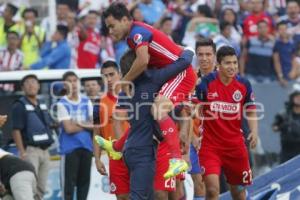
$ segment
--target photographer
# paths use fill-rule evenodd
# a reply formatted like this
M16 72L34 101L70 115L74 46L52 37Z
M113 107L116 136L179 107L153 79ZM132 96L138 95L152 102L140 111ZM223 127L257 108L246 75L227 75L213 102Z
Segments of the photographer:
M300 91L295 91L289 95L289 100L286 104L286 108L284 112L280 113L279 113L275 116L275 120L273 124L273 131L282 133L281 134L281 146L282 148L280 158L280 162L282 163L296 156L300 153Z

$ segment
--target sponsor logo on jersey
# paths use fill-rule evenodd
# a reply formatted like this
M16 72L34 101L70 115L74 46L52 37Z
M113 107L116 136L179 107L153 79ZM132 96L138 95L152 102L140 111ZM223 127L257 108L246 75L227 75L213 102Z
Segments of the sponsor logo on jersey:
M135 34L133 38L134 43L137 45L141 43L143 38L141 34Z
M238 113L240 109L240 104L236 103L219 102L212 102L210 105L210 110L213 111L217 112L233 114L234 113Z
M242 100L243 97L241 92L238 90L236 90L233 95L234 96L232 96L234 101L238 102Z

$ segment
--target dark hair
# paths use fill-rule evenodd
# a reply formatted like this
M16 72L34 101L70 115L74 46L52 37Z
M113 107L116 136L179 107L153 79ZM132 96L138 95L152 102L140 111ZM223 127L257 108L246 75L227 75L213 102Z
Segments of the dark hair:
M69 31L68 27L64 25L57 25L57 27L56 27L58 32L63 35L64 39L66 39Z
M237 29L238 22L238 18L237 14L232 8L228 7L224 9L223 9L220 16L219 21L222 22L226 20L224 20L225 12L227 11L231 11L234 15L235 17L234 24L231 24Z
M68 71L64 73L62 79L64 81L66 81L67 78L71 76L74 76L78 79L79 78L75 72L71 71Z
M26 80L31 78L36 80L38 83L39 81L36 75L34 74L29 74L27 75L26 75L22 78L21 82L21 86L23 86Z
M229 46L222 46L222 48L221 46L217 52L217 62L220 64L223 58L227 56L236 56L236 52L235 52L234 48L233 48Z
M224 31L226 27L231 26L231 24L229 23L230 22L224 21L220 23L219 27L221 32L223 32Z
M38 11L36 9L32 8L26 8L22 13L22 18L24 18L26 13L32 12L35 16L36 17L38 17Z
M288 26L287 25L287 22L285 21L280 21L280 22L276 24L276 27L278 30L279 26L284 25Z
M206 17L211 18L215 17L213 15L213 13L211 9L208 5L199 5L197 9L197 12L202 14Z
M17 13L18 9L16 6L10 3L7 4L7 9L8 7L13 17L16 13Z
M172 21L172 18L167 16L168 17L164 17L161 19L160 26L163 26L164 23L168 21Z
M115 19L120 20L124 17L128 17L126 18L131 19L131 16L125 4L121 3L112 3L103 13L103 15L104 19L105 19L110 16L113 16Z
M196 43L195 49L196 51L198 47L207 46L211 46L213 48L213 52L216 53L216 45L213 41L212 39L208 38L203 38L199 39Z
M90 10L89 9L88 14L94 14L98 16L99 16L99 12L95 10Z
M12 34L18 37L19 39L20 36L18 32L14 31L9 31L6 33L6 37L7 39L9 35Z
M104 62L101 67L101 70L104 69L111 67L112 67L118 72L119 72L119 68L117 63L115 61L109 60L105 62Z
M131 67L133 63L136 58L136 55L134 50L129 50L121 57L120 62L120 66L122 75L125 76L127 74Z

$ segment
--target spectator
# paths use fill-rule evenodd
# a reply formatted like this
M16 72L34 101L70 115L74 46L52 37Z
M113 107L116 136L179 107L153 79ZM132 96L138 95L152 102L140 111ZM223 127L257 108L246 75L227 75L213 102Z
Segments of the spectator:
M134 21L146 22L144 20L144 18L143 14L141 10L138 6L134 6L132 9L131 7L130 14Z
M46 186L50 164L50 158L48 148L53 143L52 132L50 128L52 123L46 104L40 101L37 97L40 86L39 82L36 76L31 74L24 77L21 82L21 85L25 95L15 102L12 109L12 117L13 129L12 134L18 150L20 155L20 158L29 162L34 166L36 172L37 178L37 183L38 189L37 193L39 198L37 199L42 199L46 191Z
M221 10L224 9L230 9L234 11L232 12L238 13L240 10L240 5L239 0L216 0L215 5L215 13L219 14Z
M24 20L24 29L21 38L21 49L24 55L24 69L29 69L30 65L36 62L39 58L39 50L41 47L45 39L45 32L41 27L36 24L36 19L38 16L38 11L32 8L28 8L23 11L22 16Z
M68 13L70 12L70 8L67 2L63 1L58 1L56 8L56 18L57 16L56 23L58 25L67 25L67 21ZM51 30L51 24L50 19L51 18L47 17L43 19L41 23L41 27L46 31L46 39L47 41L51 40L51 34L52 34L54 30Z
M23 56L22 52L18 49L18 47L20 43L20 39L18 33L13 31L9 31L6 35L7 44L7 48L0 50L0 72L3 71L12 71L21 70L23 65ZM2 90L5 92L10 92L14 91L14 84L0 84L0 90Z
M80 41L78 49L78 57L77 64L79 69L88 68L92 68L92 69L96 68L97 64L98 64L100 51L101 40L99 32L96 28L98 17L99 17L98 12L92 10L88 12L88 14L84 17L83 21L83 25L81 24L80 23L79 30L79 37Z
M279 18L279 22L286 22L288 26L288 32L293 36L293 40L294 38L296 44L300 42L300 31L299 33L300 25L299 27L300 20L300 11L299 2L294 0L292 0L287 2L287 14Z
M289 80L289 74L292 68L292 61L295 48L294 49L294 44L293 40L291 40L290 36L287 32L287 25L285 22L281 22L277 24L277 29L279 37L276 40L273 52L273 60L276 74L279 82L282 86L286 86L287 84L287 80Z
M138 7L141 11L144 17L145 22L151 25L153 25L160 20L166 9L166 8L162 1L160 0L141 0L139 4L138 2Z
M99 96L101 91L101 87L98 80L85 80L83 84L84 86L84 90L86 93L86 94L90 99L92 103L94 103L99 102L96 100L99 100Z
M67 21L69 32L67 38L68 43L71 49L71 55L70 68L76 69L77 67L78 54L79 40L79 35L77 26L77 22L76 13L74 12L69 12L67 19Z
M18 33L13 31L9 31L11 32L7 32L6 37L7 43L7 48L0 50L0 71L10 71L21 70L23 65L23 56L22 52L18 49L18 47L20 43L20 39Z
M13 20L14 15L17 13L18 9L17 7L12 4L8 3L6 6L2 16L2 18L0 18L0 48L2 48L6 47L7 42L6 41L6 33L9 31L14 31L18 33L19 33L21 28L19 24L15 23Z
M247 17L246 18L243 23L243 29L244 35L246 38L247 39L251 37L259 35L258 34L258 22L262 20L265 20L269 28L268 29L269 33L272 33L273 29L273 23L271 17L266 14L263 9L263 1L261 0L249 0L251 1L253 6L252 13Z
M61 162L62 170L61 183L63 183L62 194L64 200L73 200L74 189L77 187L77 200L86 200L88 194L90 182L91 164L93 152L91 132L92 126L88 125L92 123L92 118L93 106L90 100L85 96L79 94L79 79L75 73L68 71L63 76L63 80L65 83L65 88L68 94L61 98L57 104L57 110L58 120L60 123L60 133L59 137L60 153L62 156Z
M294 157L295 156L299 155L300 151L300 92L298 91L294 91L289 97L289 101L287 102L285 111L281 113L279 113L275 116L275 120L273 124L273 130L280 133L281 143L281 147L280 162L282 163Z
M274 45L274 41L271 36L269 32L269 27L267 22L263 20L263 21L258 22L258 36L249 38L249 39L243 51L240 61L240 73L243 77L246 74L249 81L256 82L269 82L274 80L274 69L272 63L272 57Z
M293 80L298 78L299 76L300 78L300 44L294 46L296 46L295 52L295 56L293 57L292 64L292 68L289 74L289 78L293 79Z
M211 38L217 34L218 33L218 29L217 24L218 24L218 20L213 17L213 14L209 6L205 5L199 5L198 8L198 12L196 16L189 22L188 27L185 33L182 43L188 46L195 46L196 38L197 35L199 35L206 38Z
M225 8L222 12L220 18L220 22L222 23L223 21L228 22L232 25L231 30L231 37L236 43L241 44L242 37L243 31L241 27L238 23L237 15L234 11L233 9L229 8Z
M172 39L171 34L172 36L172 18L170 17L165 17L161 19L160 24L160 30L164 33L169 36L170 39Z
M34 168L31 164L16 157L5 151L0 148L0 192L1 190L0 196L5 197L2 199L12 199L8 196L12 195L13 199L18 200L36 200L36 191L37 183Z
M45 43L42 48L40 54L41 58L35 63L31 65L32 70L33 69L41 69L47 67L50 69L65 69L69 68L71 59L71 50L67 42L68 27L62 25L58 25L57 28L56 32L54 33L52 37L52 41L48 42ZM57 46L53 47L53 45L55 42Z
M222 22L220 25L220 30L221 34L218 34L213 40L216 45L217 49L218 49L223 46L230 46L234 48L237 55L238 56L240 56L240 44L235 41L232 37L231 30L232 32L232 25L228 22Z

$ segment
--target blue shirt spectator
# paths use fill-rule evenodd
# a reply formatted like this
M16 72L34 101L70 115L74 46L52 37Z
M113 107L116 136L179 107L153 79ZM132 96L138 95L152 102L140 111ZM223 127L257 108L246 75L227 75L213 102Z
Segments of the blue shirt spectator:
M163 15L166 8L165 6L161 0L143 0L142 2L137 5L143 14L145 22L152 25L153 24L157 22L161 17Z
M288 75L292 67L292 59L295 48L293 40L289 40L288 42L285 42L279 39L278 39L275 44L273 52L276 53L276 51L279 55L281 67L282 73L284 78L288 80L289 80Z
M71 50L68 44L66 39L68 31L68 28L62 25L58 25L57 30L52 37L52 41L56 42L56 46L54 47L52 46L54 42L46 42L43 46L40 53L41 58L35 63L31 65L31 69L41 69L47 67L49 67L49 69L65 69L69 68L71 59Z

